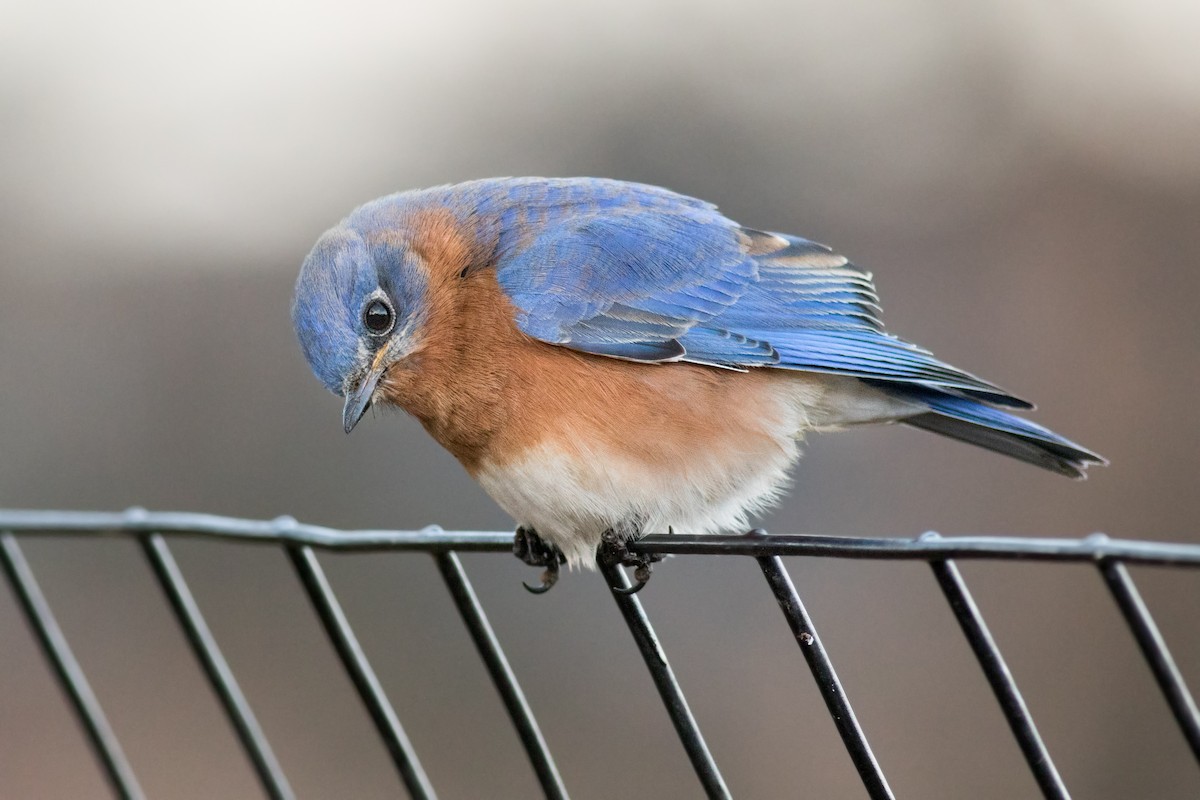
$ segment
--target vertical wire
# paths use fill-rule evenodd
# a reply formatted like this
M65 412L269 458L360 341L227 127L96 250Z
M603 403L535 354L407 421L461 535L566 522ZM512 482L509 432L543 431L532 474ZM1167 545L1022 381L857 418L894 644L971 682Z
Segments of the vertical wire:
M890 800L894 796L850 705L843 688L813 623L780 557L773 556L756 558L785 616L816 682L831 716L870 797L877 800Z
M708 798L731 798L730 793L701 733L646 614L637 596L613 591L613 595L664 703L673 724ZM600 569L611 588L629 589L631 584L620 567L600 561Z
M291 546L286 548L300 579L346 670L375 724L411 796L417 800L433 799L436 795L398 718L353 631L312 548L308 546Z
M1069 794L1054 764L1002 655L954 562L934 560L930 565L966 637L980 664L1024 756L1044 796L1048 798L1069 798Z
M531 762L546 797L555 800L566 800L568 795L559 772L530 707L456 553L449 551L435 553L435 560L464 622L515 727Z
M1196 759L1200 763L1200 712L1156 624L1124 564L1113 560L1102 560L1099 566L1108 586L1128 624Z
M84 727L90 745L101 762L105 775L118 796L130 800L141 800L144 794L117 738L52 612L14 535L4 531L0 536L0 562L14 589L20 605L40 644Z
M140 539L140 544L185 634L211 685L225 709L265 791L273 800L289 800L295 796L262 729L207 624L164 538L159 534L151 534Z

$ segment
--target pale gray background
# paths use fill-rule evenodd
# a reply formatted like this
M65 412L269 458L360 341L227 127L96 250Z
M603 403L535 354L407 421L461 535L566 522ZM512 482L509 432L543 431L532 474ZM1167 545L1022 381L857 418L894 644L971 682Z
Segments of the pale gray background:
M511 523L411 419L375 413L350 438L341 434L338 404L304 366L287 320L293 274L314 239L356 204L394 190L495 174L602 175L653 182L716 201L735 220L830 242L876 274L891 329L1041 404L1037 418L1114 460L1082 485L911 429L873 429L813 439L790 497L764 523L775 531L910 537L924 531L1200 540L1197 293L1200 289L1200 15L1194 4L1097 2L605 3L410 4L236 1L196 4L64 1L0 5L0 504L17 507L186 509L265 518L284 513L332 526L507 528ZM800 560L791 565L895 791L905 798L1027 798L1036 789L926 566ZM1068 783L1080 798L1195 797L1200 775L1098 577L1087 567L965 564L964 569ZM662 566L643 597L733 791L741 797L857 797L862 791L786 628L752 561L681 558ZM518 586L536 572L500 556L465 559L575 797L695 797L699 789L611 600L595 574L569 575L551 595L534 599ZM26 550L149 794L169 798L256 797L256 783L132 542L30 542ZM313 798L394 797L400 785L280 552L187 542L176 553L299 793ZM377 554L323 559L434 782L446 798L523 797L536 793L530 769L427 557ZM7 590L0 590L0 797L103 797L105 788L70 713ZM1200 686L1200 575L1135 570L1192 686Z

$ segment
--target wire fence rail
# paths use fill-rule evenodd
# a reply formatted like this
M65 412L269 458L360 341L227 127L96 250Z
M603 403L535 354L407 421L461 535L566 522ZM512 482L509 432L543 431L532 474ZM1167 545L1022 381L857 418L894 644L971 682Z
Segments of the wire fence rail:
M19 539L43 534L136 537L206 676L224 708L267 796L281 800L295 795L171 553L168 538L182 536L273 544L285 549L323 627L383 741L405 787L413 798L433 798L437 795L321 567L316 551L420 551L431 555L515 727L540 786L548 798L568 798L568 792L536 720L457 555L461 552L511 553L513 534L496 532L448 532L434 526L414 531L345 531L298 523L289 517L260 521L190 513L153 513L137 508L120 513L0 509L0 562L22 610L69 699L117 797L145 797L134 772L21 549ZM1129 564L1200 568L1200 545L1117 540L1098 534L1081 539L1038 539L990 536L943 537L933 532L914 539L855 538L814 535L773 535L757 530L733 536L648 535L628 546L633 553L743 556L755 558L798 644L869 798L890 798L894 796L835 672L832 661L781 559L786 556L921 560L928 562L987 679L1042 794L1049 799L1070 797L999 649L956 564L961 559L1093 562L1120 609L1196 760L1200 766L1200 712L1128 570ZM602 570L706 796L725 799L731 796L639 598L619 591L632 585L620 567L601 563Z

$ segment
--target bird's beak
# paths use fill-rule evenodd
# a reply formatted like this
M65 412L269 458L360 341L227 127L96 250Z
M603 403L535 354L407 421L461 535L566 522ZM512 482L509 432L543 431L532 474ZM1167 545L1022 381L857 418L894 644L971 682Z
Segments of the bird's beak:
M375 363L365 374L363 378L356 387L346 392L343 413L343 421L345 433L349 434L357 424L371 404L375 389L385 369L382 365Z

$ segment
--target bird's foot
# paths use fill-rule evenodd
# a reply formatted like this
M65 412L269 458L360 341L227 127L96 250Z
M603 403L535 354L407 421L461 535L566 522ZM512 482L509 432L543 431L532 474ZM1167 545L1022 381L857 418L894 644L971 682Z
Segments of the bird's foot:
M652 574L652 564L663 560L663 554L640 554L631 552L628 547L628 542L637 536L622 535L622 531L610 528L602 534L601 542L597 549L597 558L603 565L633 567L634 584L628 588L616 586L610 587L614 592L627 595L635 594L645 587Z
M536 594L545 593L554 586L559 577L561 565L566 562L566 558L558 548L545 542L533 529L521 526L516 529L513 545L513 554L528 566L545 567L541 577L541 584L535 587L523 582L523 586L530 592Z

